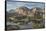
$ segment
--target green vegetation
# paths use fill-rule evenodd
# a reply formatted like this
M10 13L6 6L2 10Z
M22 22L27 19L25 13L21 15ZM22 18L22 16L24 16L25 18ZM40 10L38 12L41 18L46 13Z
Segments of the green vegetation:
M21 16L21 17L14 17L14 16L11 16L11 18L8 18L10 22L12 21L13 22L19 25L24 25L24 24L27 24L32 21L32 26L33 28L44 28L45 26L41 24L41 19L43 19L43 16L38 14L38 15L34 15L34 17L31 17L31 16ZM40 20L36 20L36 19L40 19ZM12 19L11 19L12 18Z
M41 13L37 12L39 13L34 15L34 19L38 19L39 20L34 20L32 26L34 29L42 28L46 27L40 22L44 21L41 19L43 19L43 15L38 15Z
M32 27L35 29L42 28L46 27L42 24L37 23L33 23Z

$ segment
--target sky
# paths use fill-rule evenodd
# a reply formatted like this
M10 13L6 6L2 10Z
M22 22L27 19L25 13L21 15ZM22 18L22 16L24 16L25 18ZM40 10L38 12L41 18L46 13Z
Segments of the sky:
M30 9L34 7L37 7L44 8L45 4L41 2L42 3L32 2L19 2L7 0L7 11L11 10L12 9L16 9L18 7L24 6Z

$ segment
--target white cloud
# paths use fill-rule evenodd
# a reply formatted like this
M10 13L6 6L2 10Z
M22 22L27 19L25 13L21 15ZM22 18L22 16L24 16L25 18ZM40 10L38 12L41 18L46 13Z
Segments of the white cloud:
M32 3L24 2L16 2L8 1L7 4L7 10L14 9L17 7L24 6L25 6L29 8L36 7L42 7L40 8L44 7L44 4L40 3L35 2L37 3L30 2Z

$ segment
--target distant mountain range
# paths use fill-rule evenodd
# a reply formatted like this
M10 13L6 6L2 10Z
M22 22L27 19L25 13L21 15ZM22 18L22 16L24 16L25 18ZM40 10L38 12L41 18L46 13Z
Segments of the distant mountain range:
M12 9L8 11L10 12L7 12L8 17L9 16L14 16L12 15L19 16L34 16L35 12L37 15L37 12L43 12L44 14L43 10L44 12L44 9L36 7L35 7L31 9L30 9L26 7L19 7L14 10Z

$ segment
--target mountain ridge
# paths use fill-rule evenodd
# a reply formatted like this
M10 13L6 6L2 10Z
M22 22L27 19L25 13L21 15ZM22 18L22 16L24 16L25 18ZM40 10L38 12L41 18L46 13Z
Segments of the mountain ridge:
M11 11L8 12L12 12L8 14L14 14L12 15L17 14L15 15L19 14L17 15L28 16L34 16L35 13L43 9L37 7L30 9L26 7L19 7L14 10L14 12L11 8Z

